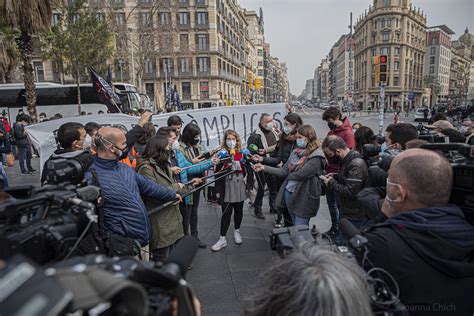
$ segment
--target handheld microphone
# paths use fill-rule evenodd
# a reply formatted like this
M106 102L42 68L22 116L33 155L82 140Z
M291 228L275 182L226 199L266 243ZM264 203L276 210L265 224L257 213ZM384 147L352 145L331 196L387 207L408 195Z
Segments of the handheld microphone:
M259 149L257 145L253 144L250 144L248 147L248 148L252 154L257 154Z
M229 156L229 152L225 149L222 149L217 152L217 157L222 160L223 159L228 157Z
M361 235L361 233L348 219L344 218L342 218L339 222L339 226L341 230L347 237L349 244L353 249L358 250L367 246L368 244L368 239Z

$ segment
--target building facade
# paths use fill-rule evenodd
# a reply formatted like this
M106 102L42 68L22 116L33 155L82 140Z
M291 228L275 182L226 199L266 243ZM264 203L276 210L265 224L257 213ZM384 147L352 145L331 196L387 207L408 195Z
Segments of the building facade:
M368 11L359 17L356 23L353 39L354 51L354 94L356 106L365 108L369 106L373 108L378 107L380 90L375 77L376 68L373 62L373 57L379 55L387 55L389 60L388 65L388 80L385 90L385 102L384 107L401 109L408 105L414 107L423 103L423 73L426 44L426 15L418 8L413 8L411 0L374 0Z
M348 100L349 74L349 52L348 35L342 35L336 44L337 44L337 60L336 89L336 99L338 102L346 104Z
M304 92L304 96L305 100L309 101L313 100L313 96L314 94L313 89L313 85L314 79L309 79L305 81L307 82L306 83Z
M444 102L448 102L449 94L451 59L451 37L454 33L450 28L445 25L429 27L426 36L427 40L426 53L424 72L424 77L430 79L427 81L433 81L439 89L439 91L432 91L432 98L435 98L436 103Z
M461 105L469 100L469 90L471 74L471 48L463 42L459 40L451 42L452 50L452 54L450 74L449 97L450 101L455 105Z

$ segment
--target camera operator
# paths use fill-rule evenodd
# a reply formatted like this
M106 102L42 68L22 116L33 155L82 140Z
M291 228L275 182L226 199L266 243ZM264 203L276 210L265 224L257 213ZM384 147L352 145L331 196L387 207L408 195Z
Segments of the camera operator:
M91 146L92 138L87 134L83 124L73 122L69 122L60 126L57 133L57 137L60 148L56 149L55 151L46 161L43 168L41 179L41 183L44 184L47 182L47 176L51 170L48 169L48 162L52 160L63 159L76 158L81 161L84 169L86 170L90 166L92 158L90 152L86 150Z
M453 181L453 171L448 161L436 152L420 149L412 149L397 155L392 164L387 181L387 194L381 211L389 218L383 224L372 226L364 236L368 239L370 251L368 257L373 265L387 270L396 280L400 288L400 299L407 307L410 315L431 314L438 311L464 315L471 314L474 309L472 294L474 290L474 227L467 222L461 209L454 205L448 205Z
M336 253L319 247L309 242L296 250L273 266L263 274L258 288L253 291L243 308L243 316L251 316L270 315L274 316L293 315L307 316L320 315L341 315L368 316L372 315L367 288L367 284L359 268L355 263Z
M474 135L473 124L471 120L472 119L467 118L465 119L464 119L461 128L460 126L460 131L466 138L466 143L470 145L474 145Z
M175 199L180 201L181 197L172 190L166 188L139 174L126 165L118 162L128 153L125 134L119 128L103 127L98 132L96 136L97 155L85 176L89 183L100 187L102 192L103 204L101 208L104 230L120 236L136 240L144 247L149 242L151 235L147 210L140 196L144 195L165 202ZM137 255L131 252L127 255Z
M368 174L368 170L366 162L357 151L349 149L345 141L339 136L332 135L327 137L323 142L322 146L326 156L334 162L341 162L341 168L338 174L330 174L320 177L327 186L327 190L335 192L342 212L341 218L346 218L352 222L357 228L362 228L368 224L368 219L363 209L361 209L356 198L357 193L363 188L367 180ZM342 238L342 232L339 232L339 238Z

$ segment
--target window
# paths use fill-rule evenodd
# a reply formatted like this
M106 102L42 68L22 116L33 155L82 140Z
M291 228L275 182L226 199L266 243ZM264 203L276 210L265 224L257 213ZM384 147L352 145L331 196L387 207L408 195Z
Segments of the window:
M375 52L377 51L376 48L372 48L372 56L376 56L377 53Z
M200 82L200 89L201 99L208 99L209 97L209 82Z
M151 3L151 0L140 0L140 3L144 4L148 4Z
M399 70L399 61L395 61L394 64L394 70L397 71Z
M52 16L51 25L54 26L58 24L59 23L60 15L58 14L53 14Z
M263 67L264 65L263 66L263 61L258 61L258 65L259 67Z
M262 49L258 49L258 56L261 56L259 57L263 56L263 50Z
M164 12L160 13L160 24L163 25L169 25L170 23L170 13L168 12Z
M383 3L384 7L386 7L390 6L390 0L384 0Z
M197 58L198 62L198 72L205 73L209 71L209 57L199 57Z
M258 72L258 76L263 77L264 75L264 71L261 69L259 69Z
M190 62L189 58L182 58L180 61L180 72L183 73L189 73L190 69Z
M189 2L189 0L179 0L179 2L181 5L186 4L190 3Z
M189 82L182 82L182 99L190 100L191 98L191 83Z
M116 36L116 47L118 50L125 49L126 49L127 45L127 41L126 36L122 35L120 36Z
M431 75L434 74L434 66L430 66L429 74Z
M395 56L399 56L400 54L400 47L395 47Z
M206 25L208 24L207 19L207 13L205 12L199 12L195 15L197 15L197 24L200 25Z
M180 12L179 15L179 24L182 25L188 25L189 23L189 13L187 12Z
M147 74L152 74L154 70L153 69L153 64L151 60L147 58L144 63L144 72Z
M388 42L389 41L389 37L390 33L389 32L385 32L382 34L382 38L384 42Z
M434 65L435 63L435 58L436 57L432 56L430 58L430 65Z
M430 55L435 55L436 53L436 47L431 47L430 50Z
M186 51L189 50L189 38L188 34L180 34L180 48L182 51Z
M145 87L146 93L150 98L152 100L153 100L155 95L154 88L154 84L152 83L145 83Z
M385 23L386 25L385 21L384 17L383 19L382 17L381 24L381 28L385 28Z
M141 25L143 26L147 26L147 27L152 25L151 14L150 12L141 12Z
M125 13L117 13L115 17L116 19L116 24L119 25L125 25Z
M206 4L206 0L196 0L196 5L205 5Z
M389 29L391 26L391 19L387 19L387 24L386 24Z
M433 38L432 41L432 45L438 45L438 39L437 38Z
M385 55L389 56L390 54L390 47L382 47L380 50L381 55Z
M197 37L197 45L199 50L207 50L208 48L208 35L206 34L198 34Z
M393 81L393 85L395 86L399 86L399 77L394 77Z
M97 13L96 16L97 21L102 22L104 22L105 18L103 13ZM55 25L54 23L53 25ZM53 16L54 18L54 15Z

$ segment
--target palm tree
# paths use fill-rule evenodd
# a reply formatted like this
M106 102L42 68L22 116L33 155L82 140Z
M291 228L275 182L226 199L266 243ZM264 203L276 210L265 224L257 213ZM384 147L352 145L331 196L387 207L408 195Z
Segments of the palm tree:
M19 31L19 35L16 39L17 44L20 54L20 58L22 63L27 105L29 114L34 121L36 120L36 94L34 80L34 72L32 60L33 54L33 36L41 30L50 26L52 13L51 4L51 0L0 0L0 26L9 26L13 29Z
M11 77L14 69L18 63L19 57L18 51L16 45L15 38L17 37L17 33L9 28L3 26L0 30L0 83L11 83L12 79Z
M431 75L428 75L424 77L424 83L425 87L429 88L431 92L430 102L429 106L432 107L432 102L434 98L436 100L438 95L440 94L441 88L438 79Z

